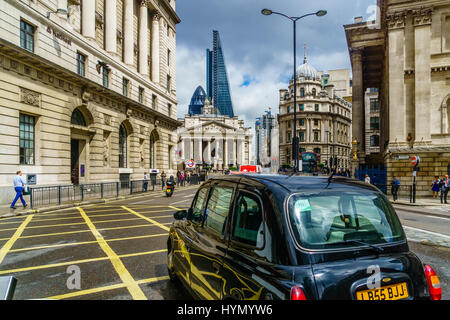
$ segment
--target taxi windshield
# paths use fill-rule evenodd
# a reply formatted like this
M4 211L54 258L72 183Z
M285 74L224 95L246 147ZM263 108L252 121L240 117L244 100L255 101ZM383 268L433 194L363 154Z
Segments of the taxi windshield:
M294 236L301 247L308 249L326 249L343 248L355 246L374 245L399 241L406 239L399 220L392 207L381 194L371 191L353 191L345 190L325 191L321 190L315 193L295 194L291 196L288 202L289 218Z

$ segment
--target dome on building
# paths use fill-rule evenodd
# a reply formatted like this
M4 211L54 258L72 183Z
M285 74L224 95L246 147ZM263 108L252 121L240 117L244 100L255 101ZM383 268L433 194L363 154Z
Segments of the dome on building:
M191 101L189 107L189 115L201 114L202 113L202 109L205 104L206 97L206 93L202 86L198 86L195 91L191 99Z
M304 64L300 66L297 70L297 78L301 77L310 80L320 80L320 77L317 70L314 67L307 63L306 59L305 57Z

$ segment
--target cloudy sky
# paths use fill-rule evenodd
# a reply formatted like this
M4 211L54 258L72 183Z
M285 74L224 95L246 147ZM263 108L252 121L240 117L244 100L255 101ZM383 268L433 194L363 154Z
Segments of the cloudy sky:
M253 126L255 119L271 106L273 112L278 113L279 90L287 87L288 81L293 72L292 23L287 19L277 15L263 16L260 12L264 8L294 16L299 16L322 9L327 10L328 14L324 17L309 16L297 22L297 62L299 67L303 60L303 47L306 42L308 62L320 71L343 68L350 68L350 63L343 25L352 23L355 16L363 16L365 21L373 18L376 0L188 0L178 0L176 4L178 14L182 21L177 27L177 75L178 117L184 117L188 110L188 106L193 93L198 85L202 85L206 91L206 48L212 48L212 30L219 31L224 52L230 84L235 115L245 120L246 126Z

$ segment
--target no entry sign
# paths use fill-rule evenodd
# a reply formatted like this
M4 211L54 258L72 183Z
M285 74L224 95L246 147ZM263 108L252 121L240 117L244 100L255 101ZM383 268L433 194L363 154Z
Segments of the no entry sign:
M420 161L420 157L418 156L413 156L411 159L411 165L413 166L415 166L419 165Z

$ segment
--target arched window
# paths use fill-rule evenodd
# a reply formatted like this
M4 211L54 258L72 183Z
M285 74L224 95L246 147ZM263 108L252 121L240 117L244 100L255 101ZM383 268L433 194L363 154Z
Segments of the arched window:
M87 125L84 117L81 111L78 108L74 110L71 117L71 124L82 126L86 127Z
M127 166L127 131L124 125L122 124L120 125L119 134L119 168L126 168Z
M153 132L150 136L150 168L154 168L156 167L155 160L155 140L156 140L154 135Z

